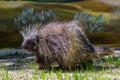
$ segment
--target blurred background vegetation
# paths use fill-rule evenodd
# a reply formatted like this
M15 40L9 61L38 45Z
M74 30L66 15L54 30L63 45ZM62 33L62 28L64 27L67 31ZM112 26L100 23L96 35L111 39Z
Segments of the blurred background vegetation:
M54 2L58 2L57 3L59 2L62 3L73 2L80 1L84 1L82 0L0 0L3 1L29 1L42 2L52 2L50 3Z
M73 2L73 0L39 0L24 1L18 0L20 1L11 1L1 0L0 3L0 48L20 48L22 41L22 37L19 33L18 25L20 27L25 27L24 21L25 21L27 16L30 15L34 16L35 20L34 18L35 21L40 19L42 18L37 18L42 12L41 13L42 9L44 13L44 14L47 12L44 12L45 11L51 10L52 12L52 16L50 19L54 18L53 15L57 17L58 18L54 20L61 21L70 21L75 19L82 20L84 24L83 23L83 27L85 30L87 35L91 42L95 45L108 45L112 47L119 47L120 45L120 33L119 35L120 29L120 6L117 4L120 4L120 1L118 0L105 0L107 1L99 0L83 0L85 1L79 0L74 0L76 2ZM33 13L29 13L29 10L32 10L33 8ZM28 9L28 15L27 13L26 9ZM41 3L43 2L48 2L46 3ZM19 25L15 23L20 23ZM60 2L65 2L63 3L59 3ZM57 2L57 3L53 3L53 2ZM27 15L23 14L26 13ZM29 18L32 19L33 17ZM35 1L37 2L32 2ZM52 3L47 3L50 2Z

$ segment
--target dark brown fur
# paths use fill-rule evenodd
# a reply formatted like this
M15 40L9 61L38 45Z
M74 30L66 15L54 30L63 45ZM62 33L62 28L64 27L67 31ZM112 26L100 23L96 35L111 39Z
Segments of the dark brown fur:
M21 32L22 36L23 34L24 40L22 44L22 47L27 50L30 51L32 51L35 55L37 59L36 61L38 64L40 69L44 67L51 67L51 63L52 64L55 62L57 62L59 65L60 66L64 68L69 67L75 67L81 63L81 62L89 60L95 58L103 57L103 56L112 54L112 52L109 48L101 47L97 48L93 47L87 38L80 26L81 26L79 23L79 26L77 21L71 21L73 22L63 23L57 23L59 22L50 23L39 29L40 24L35 27L33 27L37 25L32 25L34 26L30 27L25 29ZM31 27L31 31L30 30Z

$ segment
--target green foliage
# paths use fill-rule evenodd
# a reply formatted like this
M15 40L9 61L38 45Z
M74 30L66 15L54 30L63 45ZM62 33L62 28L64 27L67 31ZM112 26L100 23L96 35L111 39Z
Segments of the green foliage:
M57 18L53 12L51 11L53 10L42 10L39 12L40 11L36 11L32 8L28 8L24 9L20 15L16 17L15 16L14 22L17 27L17 28L21 28L18 26L24 26L37 23L44 24L48 22L56 19Z
M76 13L76 15L74 17L75 20L79 20L83 23L83 27L86 31L90 33L94 33L101 32L103 29L103 15L102 14L96 17L90 14L84 13L83 11L81 12Z

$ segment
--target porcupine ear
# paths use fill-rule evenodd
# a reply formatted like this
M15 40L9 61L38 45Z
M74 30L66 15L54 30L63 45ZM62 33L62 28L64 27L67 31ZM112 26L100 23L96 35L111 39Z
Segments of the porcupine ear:
M22 28L22 31L21 29L20 33L23 37L24 38L29 37L31 35L36 35L36 34L39 30L41 26L41 24L32 24L34 25L30 25Z

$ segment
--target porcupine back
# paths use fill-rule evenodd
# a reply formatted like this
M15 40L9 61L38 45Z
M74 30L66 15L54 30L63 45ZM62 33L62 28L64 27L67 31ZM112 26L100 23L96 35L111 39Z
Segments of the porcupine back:
M39 49L40 55L44 55L47 59L48 57L50 62L54 56L55 57L59 64L63 67L67 67L71 66L69 67L75 66L81 62L81 61L85 61L85 58L87 61L88 57L86 56L93 54L94 54L94 49L92 45L90 43L80 27L80 24L78 27L78 23L75 21L71 21L73 22L65 23L57 23L57 22L46 24L48 25L44 25L44 28L40 29L37 34L40 34L41 38L40 37Z

